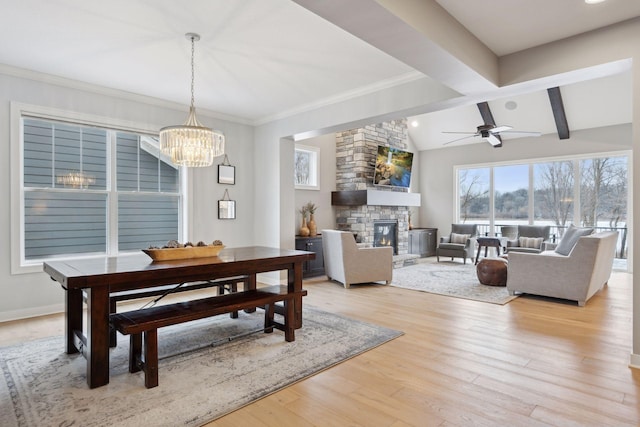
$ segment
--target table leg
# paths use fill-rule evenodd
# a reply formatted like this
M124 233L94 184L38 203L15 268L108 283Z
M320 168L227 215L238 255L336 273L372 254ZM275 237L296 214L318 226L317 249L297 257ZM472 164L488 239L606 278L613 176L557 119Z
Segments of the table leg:
M479 258L480 253L481 251L482 245L478 244L478 247L476 255L475 262L474 264L477 265Z
M257 278L255 273L251 274L249 274L248 277L247 281L245 283L247 288L242 290L244 291L249 290L255 290L257 287ZM255 310L257 309L254 308L250 309L243 310L247 313L251 313L257 311Z
M76 353L80 350L75 346L75 331L82 331L83 313L83 304L82 289L67 289L65 297L65 328L66 352L70 354Z
M109 286L101 286L87 289L87 344L84 353L87 363L87 382L90 388L98 387L109 383L109 345L110 341L109 328Z
M302 282L303 262L296 262L292 268L288 269L288 292L298 292L298 295L294 299L294 328L298 329L302 327L302 297L300 293L302 289Z

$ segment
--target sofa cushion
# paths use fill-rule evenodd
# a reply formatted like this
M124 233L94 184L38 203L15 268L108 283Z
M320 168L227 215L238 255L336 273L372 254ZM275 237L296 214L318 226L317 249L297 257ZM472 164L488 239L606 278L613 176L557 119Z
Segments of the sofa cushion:
M531 237L520 237L518 238L519 244L519 246L525 248L531 248L540 249L541 245L542 245L543 239L542 237L537 238Z
M575 227L572 223L569 227L555 250L556 253L563 255L568 256L576 244L580 237L589 235L593 233L594 229L592 228L583 228Z
M461 244L465 244L470 237L472 235L468 234L461 234L451 233L450 243L454 243Z

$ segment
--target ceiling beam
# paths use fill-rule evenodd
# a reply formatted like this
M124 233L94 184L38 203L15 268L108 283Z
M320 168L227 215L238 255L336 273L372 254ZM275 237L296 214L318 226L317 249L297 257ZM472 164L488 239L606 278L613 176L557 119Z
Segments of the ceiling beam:
M487 101L484 102L476 103L482 118L485 125L491 125L495 127L496 124L489 106ZM502 146L502 140L500 135L493 135L501 142L495 145L491 144L496 148Z
M562 99L561 93L559 87L553 87L547 89L548 94L550 102L556 125L558 135L560 139L569 139L570 133L566 116Z
M435 1L413 0L325 0L293 0L294 2L418 71L463 95L485 94L498 89L499 73L497 56Z

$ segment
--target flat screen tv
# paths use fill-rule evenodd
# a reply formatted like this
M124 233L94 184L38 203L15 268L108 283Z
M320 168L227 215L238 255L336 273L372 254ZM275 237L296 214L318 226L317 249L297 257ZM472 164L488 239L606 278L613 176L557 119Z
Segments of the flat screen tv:
M413 158L413 153L399 149L391 147L379 145L377 151L374 179L374 185L396 187L409 188L411 179L412 162Z

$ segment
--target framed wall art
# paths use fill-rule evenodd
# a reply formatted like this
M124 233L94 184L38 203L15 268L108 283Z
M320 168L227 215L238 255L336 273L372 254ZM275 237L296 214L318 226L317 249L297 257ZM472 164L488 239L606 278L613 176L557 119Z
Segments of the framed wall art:
M295 145L294 164L294 184L296 189L311 190L320 190L319 177L319 158L320 151L319 147L308 146L297 144Z
M235 167L230 164L227 155L225 154L223 162L224 163L218 164L218 183L222 184L226 184L235 185Z
M226 189L222 200L218 200L218 219L236 219L236 202L230 199L228 191Z

